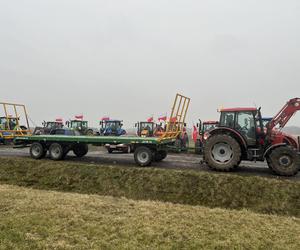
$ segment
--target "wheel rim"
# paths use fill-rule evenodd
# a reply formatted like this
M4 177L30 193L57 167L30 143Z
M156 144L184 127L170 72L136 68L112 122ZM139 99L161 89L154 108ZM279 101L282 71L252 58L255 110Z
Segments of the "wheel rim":
M52 149L51 152L51 153L54 158L58 158L59 157L61 152L59 148L57 147L56 147Z
M40 147L38 145L34 145L32 148L32 152L33 156L38 157L40 155L41 151Z
M138 153L137 157L139 162L142 163L146 163L149 159L149 154L146 152L141 152L139 153Z
M214 145L211 152L213 160L219 163L226 163L230 161L233 157L233 150L231 146L229 144L225 143L218 143Z
M292 164L292 160L288 155L284 155L285 156L281 156L279 159L279 163L281 167L282 165L282 167L287 168Z

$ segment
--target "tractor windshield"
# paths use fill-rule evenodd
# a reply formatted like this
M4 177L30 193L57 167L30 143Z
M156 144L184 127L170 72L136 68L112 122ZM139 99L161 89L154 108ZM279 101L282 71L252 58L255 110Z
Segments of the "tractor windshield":
M121 128L121 123L117 121L106 121L105 125L105 129L109 128L113 130L117 130L117 129Z
M150 122L144 122L146 123L141 123L141 131L144 130L148 130L149 132L154 130L154 124Z
M77 129L87 128L87 121L72 121L71 123L71 127Z
M203 132L206 132L211 130L215 128L216 128L217 124L205 124L204 122L203 127Z

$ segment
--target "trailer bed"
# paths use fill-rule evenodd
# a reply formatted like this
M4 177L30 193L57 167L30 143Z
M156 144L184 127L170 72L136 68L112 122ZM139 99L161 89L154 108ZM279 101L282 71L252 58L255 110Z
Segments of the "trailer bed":
M175 141L173 138L165 138L163 139L151 137L124 136L77 136L55 135L34 135L30 136L17 137L14 141L16 145L25 144L31 144L34 142L62 142L69 143L67 142L81 143L92 144L102 146L100 145L109 144L155 144L155 145L171 143Z
M29 136L17 137L14 140L15 145L19 147L26 147L30 144L30 156L35 159L40 159L46 156L47 152L49 152L50 158L54 160L63 160L67 154L72 150L77 157L82 157L86 155L88 151L88 146L89 144L97 146L118 145L127 145L130 149L128 153L133 153L135 162L141 166L146 166L150 165L152 161L160 161L167 157L168 146L173 144L176 139L169 137L159 138L147 137L125 136L77 136L55 135L33 135Z

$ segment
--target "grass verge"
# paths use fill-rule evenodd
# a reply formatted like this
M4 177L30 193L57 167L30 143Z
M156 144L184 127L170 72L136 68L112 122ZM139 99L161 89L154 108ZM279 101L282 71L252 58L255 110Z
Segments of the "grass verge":
M118 198L38 190L7 185L0 185L0 249L150 249L300 249L300 219L268 215L257 214L245 210L239 211L219 209L211 209L204 207L184 205L176 205L169 203L130 200L123 198Z
M257 212L263 213L295 216L300 218L300 183L284 180L268 179L259 177L249 176L249 177L225 174L214 174L205 172L170 170L162 169L113 166L106 166L87 164L60 162L56 162L45 160L39 161L21 158L17 159L9 158L1 158L0 165L0 183L34 187L34 188L55 190L122 197L139 200L156 200L160 201L203 206L236 209L241 209L245 208Z

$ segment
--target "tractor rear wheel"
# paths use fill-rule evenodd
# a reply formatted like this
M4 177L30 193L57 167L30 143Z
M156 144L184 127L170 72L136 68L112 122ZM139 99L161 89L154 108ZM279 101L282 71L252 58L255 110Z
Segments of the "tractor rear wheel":
M144 167L145 166L149 166L151 164L153 157L153 152L149 148L144 146L140 146L135 150L134 155L135 162L140 166Z
M241 158L241 148L238 142L234 138L229 135L225 135L217 134L218 135L213 135L209 137L205 144L204 151L204 158L210 168L219 171L228 171L232 170L239 165Z
M49 154L51 159L56 161L61 160L63 159L65 155L65 151L62 145L58 143L52 143L50 146L49 150Z
M292 147L286 146L281 146L276 148L271 152L267 161L270 169L276 174L282 176L293 176L297 174L299 170L300 166L300 158L298 154Z
M76 157L80 158L84 156L88 153L88 145L84 144L76 144L73 148L73 152L76 156Z
M163 160L167 157L167 151L163 150L162 150L155 152L154 156L154 160L157 162L159 162Z
M37 142L36 142L32 144L30 148L30 154L33 159L41 159L45 157L47 151L43 146L41 143Z

